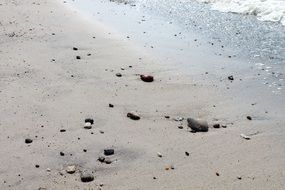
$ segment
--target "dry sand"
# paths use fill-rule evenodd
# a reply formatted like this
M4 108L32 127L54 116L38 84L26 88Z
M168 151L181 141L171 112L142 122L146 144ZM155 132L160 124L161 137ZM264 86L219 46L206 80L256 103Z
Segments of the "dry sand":
M199 81L194 82L193 78L176 72L172 69L161 65L152 57L117 38L101 24L93 25L73 11L64 6L63 2L42 0L35 1L23 0L0 1L0 67L0 111L0 189L24 189L29 190L45 188L49 190L64 189L176 189L285 189L285 145L284 120L277 118L261 109L250 108L244 112L238 103L222 94L211 85ZM227 125L227 128L211 129L206 133L190 133L186 121L178 122L172 119L178 117L205 118L210 124L219 123ZM97 159L108 146L114 148L115 153L111 158L112 164L100 163ZM79 173L83 171L93 172L95 180L88 183L81 182ZM156 80L151 83L145 83L140 80L138 74L152 74ZM92 130L83 129L84 120L89 117L95 120ZM137 122L125 117L131 111L137 111L141 117ZM74 164L78 167L74 174L66 174L65 167ZM252 121L246 120L247 111L255 114ZM252 136L250 141L240 137L241 133ZM24 143L26 138L30 138L34 141L30 144ZM117 77L115 73L121 73L123 77ZM109 108L109 103L114 104L113 108ZM59 132L63 128L67 132ZM171 119L164 118L167 114ZM72 47L78 47L77 52ZM184 128L178 129L179 124Z

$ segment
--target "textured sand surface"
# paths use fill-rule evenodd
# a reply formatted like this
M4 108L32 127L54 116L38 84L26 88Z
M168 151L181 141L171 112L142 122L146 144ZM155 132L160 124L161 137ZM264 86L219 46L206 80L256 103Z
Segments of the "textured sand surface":
M100 24L91 26L86 20L65 6L63 2L40 0L34 2L29 0L5 1L0 2L0 141L0 189L34 189L45 188L49 190L62 189L186 189L284 189L285 161L285 144L284 120L256 106L244 111L241 103L237 102L230 97L223 96L218 90L204 81L196 82L190 77L176 72L159 64L150 56L123 42ZM205 118L210 124L219 123L227 125L227 128L215 129L211 127L208 133L190 133L186 121L178 122L172 119L178 117ZM111 156L112 164L100 163L97 159L107 147L115 148L115 154ZM80 178L80 171L94 172L95 180L89 183L81 183ZM151 83L144 83L139 78L139 74L152 74L156 80ZM84 120L89 117L94 119L93 129L88 130L84 129ZM137 111L141 117L137 122L125 117L131 111ZM77 171L73 174L67 174L64 169L71 164L77 165ZM242 133L251 136L251 140L246 140L240 137ZM249 111L254 114L251 121L245 119ZM34 140L31 144L25 144L26 137ZM117 77L115 73L121 73L123 77ZM108 107L109 103L114 104L113 108ZM157 152L161 153L162 157L157 156ZM63 128L67 132L59 132ZM72 47L78 47L77 52ZM178 129L179 124L184 129Z

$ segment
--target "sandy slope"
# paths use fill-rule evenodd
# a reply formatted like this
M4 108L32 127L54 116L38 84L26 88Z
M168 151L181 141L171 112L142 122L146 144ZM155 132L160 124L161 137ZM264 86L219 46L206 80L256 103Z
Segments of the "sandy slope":
M249 122L242 113L240 104L227 97L222 96L219 91L203 83L195 82L189 77L178 74L170 68L163 67L149 56L121 41L100 25L90 27L88 22L56 1L39 0L35 2L27 0L6 1L0 3L0 65L1 69L0 74L0 189L37 189L41 187L48 189L172 189L284 189L285 148L284 120L277 119L272 115L266 115L263 110L249 109L259 118ZM212 129L207 133L190 133L183 120L184 130L176 127L181 124L171 118L179 117L200 117L206 119L212 124L217 117L219 123L227 124L228 128ZM101 164L97 159L106 147L113 147L115 151L112 165ZM95 181L88 183L81 183L80 172L84 170L95 172ZM155 83L143 83L137 75L143 73L155 75ZM125 114L135 109L142 117L140 121L133 121L127 118ZM95 123L91 130L83 129L85 117L94 117ZM75 164L79 167L75 174L65 174L65 167L70 164ZM240 137L240 133L251 134L258 132L248 142ZM25 138L33 138L33 143L25 145ZM121 78L114 76L118 72L123 73ZM157 157L157 152L163 154L162 158ZM108 108L109 103L114 104L114 108ZM164 170L172 165L174 170ZM78 47L79 51L74 51L72 47ZM185 156L185 151L190 152L189 156ZM166 119L164 115L169 115L171 119ZM59 129L67 129L62 134ZM75 59L77 55L81 56L80 60ZM66 156L60 156L61 150ZM101 182L104 186L98 187Z

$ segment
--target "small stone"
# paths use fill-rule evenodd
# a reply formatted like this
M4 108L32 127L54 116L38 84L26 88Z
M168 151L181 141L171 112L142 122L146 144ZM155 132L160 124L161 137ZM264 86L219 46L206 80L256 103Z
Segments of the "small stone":
M168 119L171 117L166 115L165 118Z
M70 174L71 174L75 173L76 169L76 166L74 165L70 165L66 167L66 172Z
M133 120L139 120L140 118L140 117L137 113L133 112L129 112L128 114L127 112L127 117Z
M229 80L233 81L234 79L235 78L231 75L232 76L228 76L228 80Z
M120 73L116 73L117 78L118 77L122 77L122 74Z
M153 82L154 78L153 76L149 75L140 75L141 80L145 82Z
M64 156L65 154L62 152L60 152L60 156Z
M216 171L216 176L220 176L221 175L217 172Z
M174 118L174 121L176 121L180 122L184 120L184 118L182 117L178 117Z
M252 139L248 136L244 134L240 134L241 137L247 140L248 140Z
M183 126L178 126L179 129L183 129Z
M237 176L237 179L241 180L243 178L241 176Z
M34 166L37 168L41 167L37 164Z
M93 125L94 123L94 119L90 118L86 118L85 121L85 123L89 123L88 122L92 124Z
M220 128L220 124L215 124L214 123L213 128Z
M227 128L227 125L222 125L222 128Z
M86 173L85 171L81 173L80 177L82 182L90 182L94 180L94 177L91 173L87 172Z
M66 130L64 129L60 129L60 132L66 132Z
M110 158L105 158L105 161L103 161L107 164L111 164L112 162Z
M79 49L77 47L73 47L73 50L76 51Z
M189 152L185 151L185 155L188 156L190 155Z
M161 158L162 156L163 155L159 152L157 152L157 156Z
M105 161L105 157L104 156L100 156L98 159L98 161L102 163L103 162Z
M87 129L91 129L92 128L92 124L90 122L86 122L84 125L84 128Z
M112 108L115 106L113 104L109 104L109 107Z
M198 132L207 132L209 127L208 128L208 124L207 121L203 120L197 120L190 118L188 118L187 120L188 124L188 128L189 127L193 130L191 131Z
M245 117L249 120L252 120L252 117L250 116Z
M109 156L114 154L114 149L104 149L104 155Z
M25 143L28 144L32 143L34 141L32 139L28 138L26 140L25 138Z

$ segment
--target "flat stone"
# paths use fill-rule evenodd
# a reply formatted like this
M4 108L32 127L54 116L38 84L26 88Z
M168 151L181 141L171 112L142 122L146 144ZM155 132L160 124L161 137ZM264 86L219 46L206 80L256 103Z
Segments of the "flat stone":
M92 174L88 172L85 171L81 173L80 177L82 182L87 183L85 182L90 182L94 180L94 178L93 174Z
M74 165L70 165L66 167L66 172L70 174L71 174L75 173L76 169L76 166Z
M140 117L137 113L133 112L129 112L128 114L127 112L127 117L133 120L140 120Z
M198 132L207 132L209 127L207 121L198 119L197 120L192 118L188 118L187 120L188 124L188 128L189 127L193 130L191 131Z
M104 149L104 155L109 156L114 154L114 149Z

